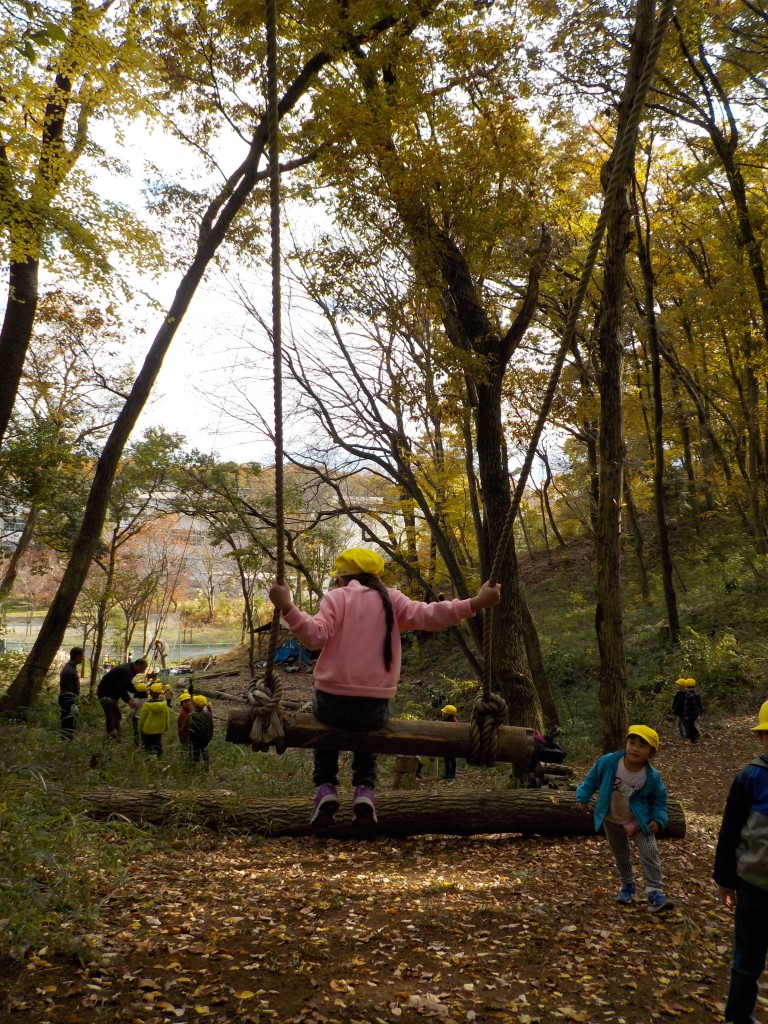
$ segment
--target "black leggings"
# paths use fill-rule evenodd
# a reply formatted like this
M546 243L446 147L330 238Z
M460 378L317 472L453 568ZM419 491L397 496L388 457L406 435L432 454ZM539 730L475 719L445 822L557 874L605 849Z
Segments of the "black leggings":
M316 718L321 722L332 727L346 731L363 732L382 728L389 719L389 700L385 698L376 698L335 695L316 689L313 704L313 711ZM314 757L313 784L318 786L328 783L338 786L338 772L339 752L335 750L317 750L313 751ZM352 764L352 783L354 787L362 786L375 787L377 755L370 753L354 752Z

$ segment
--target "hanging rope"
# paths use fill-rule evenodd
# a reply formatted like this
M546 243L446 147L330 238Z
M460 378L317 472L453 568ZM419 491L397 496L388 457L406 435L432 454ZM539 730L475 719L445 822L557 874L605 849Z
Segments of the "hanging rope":
M270 194L272 324L275 456L275 483L276 579L283 584L285 576L285 535L284 510L281 296L279 131L277 64L277 17L276 0L265 0L267 80L268 159ZM280 611L275 609L272 620L265 674L250 681L247 695L253 709L251 741L254 750L266 750L273 744L280 754L285 749L284 730L285 712L282 706L282 684L274 669L280 626Z
M624 131L581 276L566 322L543 402L526 455L498 544L489 580L494 584L498 582L502 564L538 445L552 405L566 356L574 341L577 323L594 268L612 207L634 154L637 130L644 111L647 94L653 79L659 54L674 8L674 0L664 0L656 24L652 41ZM498 702L504 703L501 697L491 692L491 667L492 613L491 609L485 611L483 639L483 695L476 700L471 723L471 763L492 764L495 759L495 740L487 735L496 728L494 724L488 725L489 718L501 725L506 716L501 718Z

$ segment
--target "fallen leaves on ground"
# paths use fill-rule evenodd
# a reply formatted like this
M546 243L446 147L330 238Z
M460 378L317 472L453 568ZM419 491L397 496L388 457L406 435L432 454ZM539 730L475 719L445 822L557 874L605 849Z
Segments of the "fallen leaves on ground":
M661 843L662 863L676 910L667 916L649 915L642 904L627 909L614 904L616 885L610 856L603 838L528 839L506 835L467 839L433 836L401 841L277 840L252 845L245 839L212 837L194 863L182 862L178 851L161 847L131 875L131 885L107 896L96 943L99 960L81 968L32 952L25 963L0 967L1 1003L12 1023L86 1024L107 1020L120 1024L386 1024L416 1022L495 1024L643 1024L678 1020L699 1023L718 1019L727 986L732 922L717 902L711 871L720 810L733 774L753 755L747 720L742 718L709 730L698 747L683 746L665 726L658 764L672 798L682 800L689 813L687 840ZM470 787L466 776L454 790Z

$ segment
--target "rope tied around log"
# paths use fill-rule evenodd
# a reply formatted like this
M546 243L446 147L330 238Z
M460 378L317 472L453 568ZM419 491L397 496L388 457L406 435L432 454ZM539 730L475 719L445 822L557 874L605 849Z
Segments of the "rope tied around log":
M484 766L491 766L496 764L498 740L498 728L507 722L508 714L507 704L499 694L489 693L488 695L478 696L474 702L470 724L470 755L467 759L469 763Z
M280 755L285 749L285 724L290 716L282 704L282 689L279 683L272 690L265 676L256 676L249 682L247 693L247 698L252 710L250 741L253 749L257 751L266 751L273 745Z

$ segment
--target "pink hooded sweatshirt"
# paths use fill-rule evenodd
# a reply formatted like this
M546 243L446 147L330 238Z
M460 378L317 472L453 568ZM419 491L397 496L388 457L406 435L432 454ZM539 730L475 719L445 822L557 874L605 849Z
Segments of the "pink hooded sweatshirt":
M411 600L396 589L388 589L395 622L392 632L392 663L388 671L384 666L385 614L380 594L352 579L346 586L328 592L322 599L318 613L313 617L294 607L283 617L286 624L301 643L309 649L322 649L314 671L315 685L318 690L334 694L363 697L390 698L394 696L400 676L401 660L400 631L404 629L435 631L454 625L474 615L470 599L425 603Z

